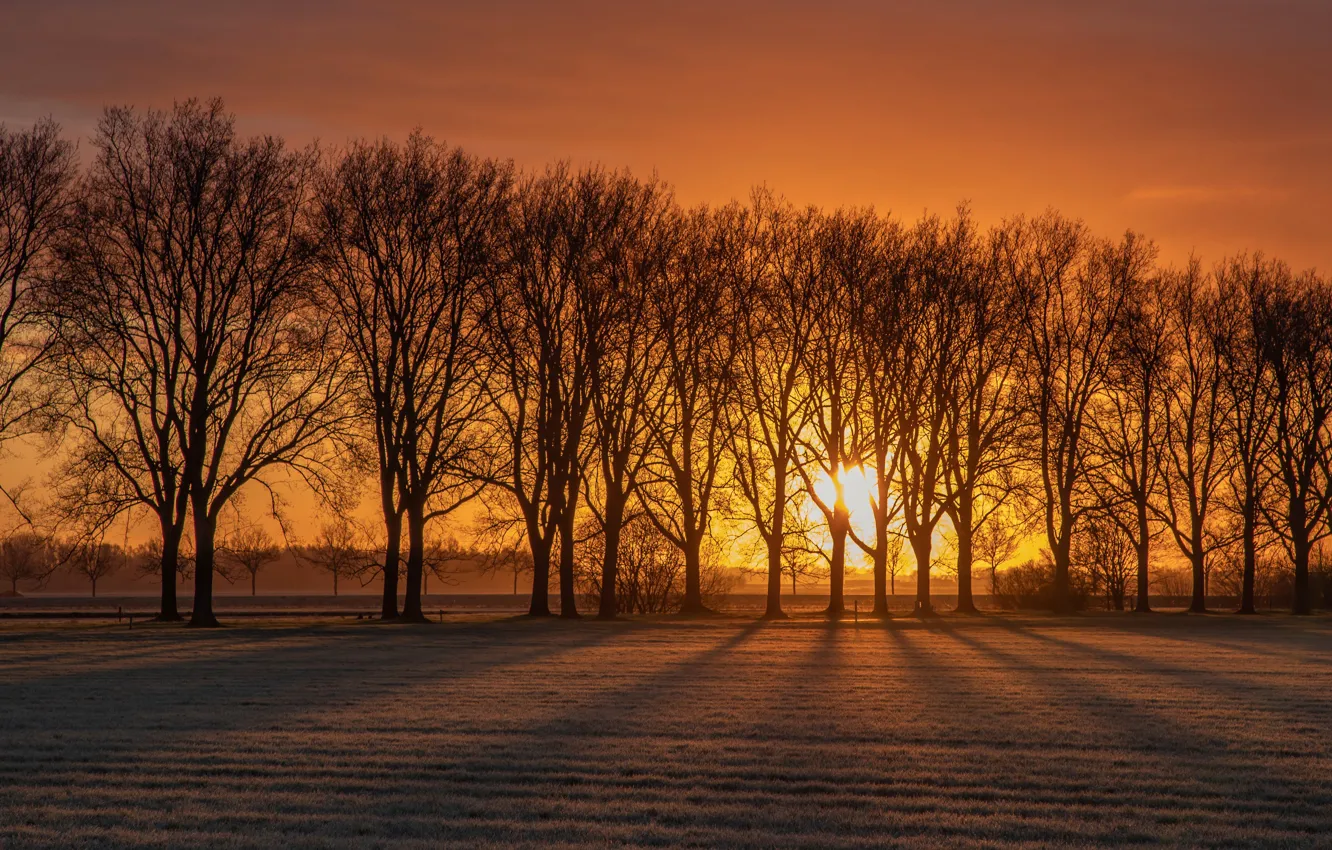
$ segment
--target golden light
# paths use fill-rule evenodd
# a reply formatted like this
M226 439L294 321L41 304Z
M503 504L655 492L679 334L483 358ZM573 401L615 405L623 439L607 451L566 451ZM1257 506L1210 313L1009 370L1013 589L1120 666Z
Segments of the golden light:
M873 470L860 466L843 468L840 476L843 498L856 529L873 527L873 502L876 491L875 474ZM836 501L837 487L831 476L822 471L814 481L814 490L821 501L828 505L832 505Z

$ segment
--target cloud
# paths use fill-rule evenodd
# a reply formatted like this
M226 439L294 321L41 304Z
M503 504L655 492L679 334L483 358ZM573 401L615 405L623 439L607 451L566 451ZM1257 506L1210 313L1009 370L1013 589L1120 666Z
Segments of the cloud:
M1262 187L1200 185L1161 185L1139 187L1129 192L1125 199L1131 202L1152 203L1208 204L1267 202L1281 201L1289 197L1289 192L1274 188Z

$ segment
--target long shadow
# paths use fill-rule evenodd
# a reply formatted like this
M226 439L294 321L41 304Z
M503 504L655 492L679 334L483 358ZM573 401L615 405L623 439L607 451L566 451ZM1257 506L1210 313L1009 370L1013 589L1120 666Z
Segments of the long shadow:
M1218 777L1228 786L1226 794L1213 794L1208 808L1227 812L1236 798L1244 796L1242 788L1262 788L1263 797L1280 799L1283 813L1298 808L1301 821L1317 823L1331 797L1326 787L1309 799L1307 777L1284 775L1275 769L1275 762L1256 753L1248 758L1238 758L1227 737L1183 723L1177 717L1095 685L1092 678L1073 678L1056 667L1044 665L1034 669L1030 658L1020 658L957 630L947 630L950 637L1004 665L1010 672L1031 671L1028 678L1049 694L1057 693L1074 701L1068 706L1083 713L1098 727L1115 731L1118 748L1157 760L1165 771L1180 769L1177 761L1183 756L1202 763L1202 768L1189 771L1192 778L1216 782ZM1097 653L1084 647L1017 628L1009 631L1056 648L1127 666L1128 673L1138 669L1160 674L1161 665L1138 666L1140 659L1120 653ZM1242 762L1242 775L1236 775L1237 761ZM1188 790L1176 792L1187 796Z
M1285 716L1297 724L1308 721L1304 712L1322 705L1322 699L1306 705L1294 706L1295 711L1254 700L1249 696L1254 682L1211 669L1118 651L1104 646L1087 644L1080 641L1063 639L1028 627L1010 623L1001 623L999 627L1009 633L1044 643L1057 653L1074 653L1097 662L1119 665L1136 672L1145 672L1188 684L1207 688L1254 711ZM1147 640L1160 635L1143 635Z
M683 690L697 691L716 676L715 667L761 631L774 626L771 622L755 620L735 628L734 634L701 651L677 659L655 672L633 677L627 685L612 685L596 689L591 699L575 702L558 714L522 730L523 734L540 738L576 735L614 736L631 727L636 714L645 708L657 707ZM710 624L686 628L712 631L715 627ZM681 626L668 624L663 628L678 634Z
M33 733L56 727L120 732L133 729L158 729L145 749L161 744L167 735L187 737L199 731L263 729L278 721L292 723L294 700L314 715L331 706L344 709L363 701L385 704L397 690L421 685L424 654L436 647L453 654L431 662L426 671L452 683L494 675L503 669L539 662L610 641L636 630L635 623L590 628L552 621L529 628L481 624L418 628L287 629L247 633L237 628L193 639L197 633L174 631L155 639L170 640L176 658L155 654L151 663L119 665L109 669L86 667L9 682L0 692L0 714L6 717L0 740L21 733L27 724ZM195 654L202 644L219 652L202 658ZM225 651L230 640L245 639L238 651ZM125 640L141 639L139 634L125 633ZM356 663L346 664L348 654L356 656Z

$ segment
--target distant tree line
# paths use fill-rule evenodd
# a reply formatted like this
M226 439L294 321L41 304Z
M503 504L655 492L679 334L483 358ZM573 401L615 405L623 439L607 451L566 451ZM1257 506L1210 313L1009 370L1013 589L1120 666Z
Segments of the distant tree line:
M531 615L551 614L550 587L558 588L560 616L576 617L579 596L591 596L601 617L670 606L699 613L718 584L718 554L737 534L756 545L767 581L767 616L781 616L781 584L809 549L827 569L832 616L843 612L847 565L859 552L873 565L875 614L883 615L904 544L917 564L917 613L931 613L930 578L946 538L962 611L974 611L975 573L1011 560L1022 537L1039 534L1049 557L1036 584L1051 608L1067 611L1092 592L1147 610L1154 551L1190 564L1192 611L1204 611L1208 577L1221 560L1239 564L1240 611L1253 612L1258 565L1275 556L1290 566L1293 611L1312 609L1311 558L1332 525L1332 285L1257 254L1163 268L1152 243L1133 232L1108 240L1054 211L980 228L965 209L908 223L866 208L801 209L762 189L743 203L683 208L659 180L561 164L530 173L413 134L403 143L360 141L336 151L292 150L276 137L241 138L221 102L186 102L167 112L107 110L84 168L52 122L0 135L0 440L42 433L60 459L52 508L93 529L133 511L155 517L162 619L179 618L174 590L189 546L194 625L211 625L220 517L244 489L270 493L295 475L333 505L356 474L375 479L383 527L371 568L384 579L382 617L420 621L432 526L471 502L481 507L490 548L531 573ZM868 482L871 515L853 523L845 485L852 473Z

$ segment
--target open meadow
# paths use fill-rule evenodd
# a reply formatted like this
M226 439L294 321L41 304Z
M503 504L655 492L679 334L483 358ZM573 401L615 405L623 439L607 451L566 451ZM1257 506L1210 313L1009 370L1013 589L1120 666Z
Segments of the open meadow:
M1071 846L1157 842L1205 846L1312 846L1332 842L1332 622L1325 617L994 616L832 626L812 618L772 624L739 619L590 622L477 619L429 625L247 623L212 632L161 626L0 624L0 846L562 846L678 845L708 847Z

